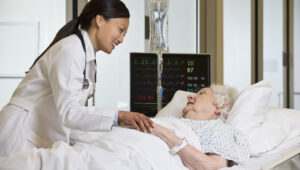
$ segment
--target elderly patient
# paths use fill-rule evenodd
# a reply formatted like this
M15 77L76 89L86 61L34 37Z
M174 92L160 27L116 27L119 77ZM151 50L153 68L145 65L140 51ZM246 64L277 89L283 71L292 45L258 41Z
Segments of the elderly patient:
M184 164L191 169L217 169L229 166L228 165L228 161L232 161L236 163L245 163L249 157L248 144L244 135L239 131L224 123L229 110L230 110L237 95L237 91L234 89L229 87L217 85L213 85L209 88L204 88L195 94L193 95L189 95L187 104L184 108L182 121L192 128L193 131L198 135L201 148L200 150L191 145L186 143L185 139L181 139L168 129L156 123L150 133L162 139L169 147L171 152L178 154Z

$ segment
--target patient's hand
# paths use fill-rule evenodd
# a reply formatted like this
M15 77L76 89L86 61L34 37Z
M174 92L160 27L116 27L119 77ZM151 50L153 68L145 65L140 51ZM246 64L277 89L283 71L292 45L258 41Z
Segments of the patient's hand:
M150 132L150 129L153 128L153 124L152 120L143 114L134 112L123 111L119 111L118 120L119 123L121 127L129 128L138 130L142 132Z
M167 128L155 123L153 123L153 127L150 131L151 134L157 136L157 137L161 137L165 135L169 135L168 136L173 134L173 132L168 129Z
M165 127L155 123L153 123L153 127L150 131L151 134L156 136L160 138L171 148L180 142L182 139L175 135L172 131Z

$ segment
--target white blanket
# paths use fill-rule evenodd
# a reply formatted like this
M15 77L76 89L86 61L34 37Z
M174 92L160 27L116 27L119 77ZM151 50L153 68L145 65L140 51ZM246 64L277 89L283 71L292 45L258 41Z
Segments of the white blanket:
M37 169L49 170L56 169L73 170L77 169L102 170L127 170L146 170L150 169L155 170L183 170L187 169L183 164L178 156L174 156L169 153L169 148L162 140L155 136L134 130L117 127L110 132L90 144L79 143L74 146L70 146L63 142L56 142L51 149L35 149L11 155L10 157L0 158L0 169L26 169L30 170ZM186 137L188 143L198 147L198 139L190 127L189 127L179 120L172 118L162 118L158 119L154 119L155 122L167 127L176 133L180 137Z

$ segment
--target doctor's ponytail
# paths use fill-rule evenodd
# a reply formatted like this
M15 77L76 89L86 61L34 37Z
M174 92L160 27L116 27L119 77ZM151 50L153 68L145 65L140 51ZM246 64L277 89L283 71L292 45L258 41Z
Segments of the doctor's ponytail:
M46 49L42 52L40 56L39 55L30 68L30 71L32 68L36 63L47 51L50 48L57 42L64 38L69 36L75 33L79 30L79 27L84 30L88 30L91 24L92 19L97 15L102 15L105 20L109 20L111 18L129 18L130 16L129 11L123 2L119 0L91 0L86 4L81 13L78 17L70 21L61 28L56 35L54 39Z

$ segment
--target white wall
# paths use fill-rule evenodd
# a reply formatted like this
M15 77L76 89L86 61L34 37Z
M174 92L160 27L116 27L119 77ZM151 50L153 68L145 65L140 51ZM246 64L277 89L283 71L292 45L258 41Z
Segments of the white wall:
M28 0L24 1L16 0L0 0L0 21L18 22L19 21L36 21L40 22L40 49L42 50L46 48L50 42L54 37L56 33L59 29L61 27L65 24L66 18L66 8L65 1L61 0Z
M8 65L10 70L6 69L0 70L0 77L8 77L6 78L0 78L0 108L2 108L8 101L14 90L17 86L21 79L22 78L10 78L10 76L23 76L25 72L36 57L35 54L29 56L25 55L26 51L23 47L27 45L28 42L37 42L36 47L32 47L37 50L36 55L42 52L48 45L51 42L59 28L65 24L66 17L66 8L65 1L61 0L28 0L24 1L16 0L0 0L0 25L1 33L10 32L11 25L16 25L12 27L17 28L15 26L20 25L18 32L11 33L4 38L1 35L0 46L6 50L2 49L0 55L0 63ZM26 29L20 29L28 23L34 25L38 24L37 32L30 38ZM34 26L28 29L30 34L35 32L30 32L30 31ZM10 25L6 31L5 29L6 25ZM37 41L35 41L35 36L39 37ZM10 44L9 40L14 40L14 42ZM11 55L7 56L9 54L9 50L11 50ZM29 50L28 54L34 51ZM16 54L24 54L21 56ZM5 50L5 57L3 54ZM26 44L26 39L28 40Z
M224 0L224 16L223 20L224 26L224 33L223 31L224 38L223 42L224 46L224 60L223 58L224 66L224 84L237 88L240 91L251 84L251 0Z

